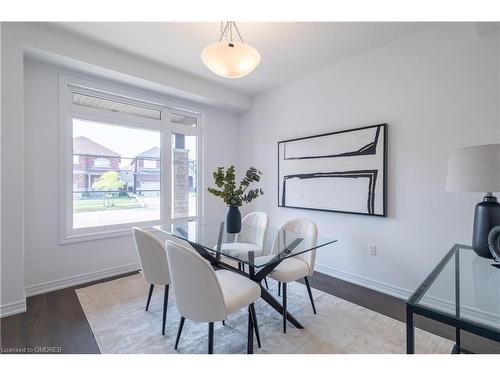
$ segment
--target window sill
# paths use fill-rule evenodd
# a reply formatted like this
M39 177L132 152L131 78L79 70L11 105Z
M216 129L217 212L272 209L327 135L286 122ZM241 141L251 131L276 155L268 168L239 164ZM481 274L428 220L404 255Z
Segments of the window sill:
M69 234L67 234L59 239L59 244L62 245L81 242L85 242L106 239L128 236L132 235L131 227L141 227L141 228L161 225L162 221L157 221L139 222L127 224L118 228L111 228L103 229L95 228L93 232L81 233L76 232ZM199 217L193 216L191 217L172 219L173 222L184 220L190 221L199 219ZM150 228L151 232L157 231L155 228Z
M72 233L63 235L59 240L59 244L62 245L74 243L92 241L104 239L114 238L133 235L131 230L133 226L142 227L146 227L160 224L160 221L152 221L148 222L140 222L127 224L125 227L104 229L95 228L95 230L91 232L80 232L76 231Z

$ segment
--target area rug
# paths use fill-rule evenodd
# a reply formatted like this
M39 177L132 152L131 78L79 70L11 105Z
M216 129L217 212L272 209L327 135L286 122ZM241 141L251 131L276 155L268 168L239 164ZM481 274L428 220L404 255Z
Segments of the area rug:
M286 335L282 333L282 320L279 314L262 300L258 300L255 305L261 334L262 350L254 344L254 353L312 354L321 353L389 353L405 353L405 324L394 319L320 291L312 289L318 315L313 314L305 285L294 282L288 284L288 310L304 325L305 329L297 329L289 323ZM176 309L174 292L170 292L165 336L161 335L163 288L156 286L148 312L144 310L149 286L143 279L141 273L76 290L77 295L97 342L101 353L207 353L208 324L186 320L178 350L173 349L180 317ZM248 313L245 309L231 315L224 326L219 322L215 324L214 353L246 353ZM453 345L451 341L416 328L416 353L450 353ZM271 292L277 294L277 282L269 281Z

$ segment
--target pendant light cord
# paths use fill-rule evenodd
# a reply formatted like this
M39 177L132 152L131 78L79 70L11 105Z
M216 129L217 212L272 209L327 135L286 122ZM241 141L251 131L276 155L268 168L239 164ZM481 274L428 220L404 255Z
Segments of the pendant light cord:
M233 21L227 21L224 26L224 22L221 22L220 27L220 35L219 42L221 42L224 38L224 37L228 38L228 30L229 32L229 42L233 44L233 26L239 38L241 42L241 43L245 43L237 26L235 22Z

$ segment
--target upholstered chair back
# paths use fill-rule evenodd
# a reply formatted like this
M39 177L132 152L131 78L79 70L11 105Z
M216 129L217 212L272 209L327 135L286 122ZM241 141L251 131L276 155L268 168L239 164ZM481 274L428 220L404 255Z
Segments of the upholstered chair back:
M249 243L257 245L261 248L263 248L265 243L267 231L269 224L269 217L267 213L263 212L256 212L258 211L250 213L243 218L242 223L241 231L236 235L235 242L245 243Z
M185 246L167 240L165 245L167 254L172 282L172 286L175 294L176 305L180 315L187 319L202 322L213 322L226 319L226 312L224 300L219 282L212 267L208 261L201 256L193 249L189 245Z
M170 283L170 277L166 252L162 243L158 238L148 231L137 227L133 227L132 230L140 263L144 278L148 284L166 285Z
M284 248L284 244L289 245L297 237L303 238L303 242L299 246L299 248L311 248L317 246L317 226L313 221L303 218L297 218L288 221L282 225L273 243L273 254L275 255ZM314 270L316 250L312 250L295 256L306 261L309 267L309 276L313 274Z

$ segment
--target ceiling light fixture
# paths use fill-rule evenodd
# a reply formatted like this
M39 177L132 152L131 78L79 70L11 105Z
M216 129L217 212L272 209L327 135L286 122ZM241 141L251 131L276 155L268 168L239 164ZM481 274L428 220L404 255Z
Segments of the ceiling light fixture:
M219 41L204 48L200 55L203 62L213 73L226 78L237 78L245 76L254 70L260 62L261 57L259 53L255 48L244 42L238 29L235 22L229 21L225 23L221 21L220 30L220 34ZM233 40L233 34L238 34L239 42Z

